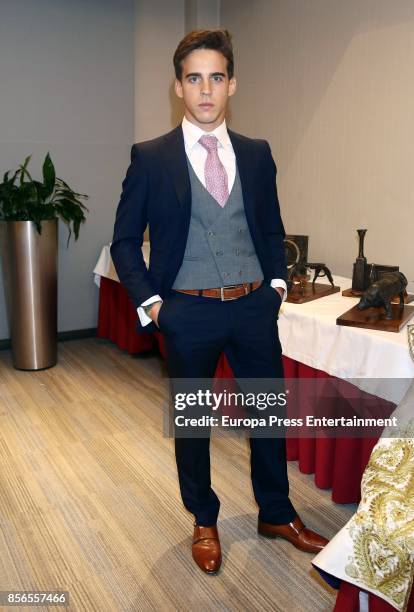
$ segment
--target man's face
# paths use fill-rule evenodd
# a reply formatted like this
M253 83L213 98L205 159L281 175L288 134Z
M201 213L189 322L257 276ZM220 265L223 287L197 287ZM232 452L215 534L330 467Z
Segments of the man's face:
M182 76L181 81L175 79L175 91L178 97L183 99L186 118L205 131L211 131L221 124L225 115L228 97L233 95L236 89L236 80L234 76L229 81L227 73L227 60L219 51L208 49L198 49L191 52L182 62Z

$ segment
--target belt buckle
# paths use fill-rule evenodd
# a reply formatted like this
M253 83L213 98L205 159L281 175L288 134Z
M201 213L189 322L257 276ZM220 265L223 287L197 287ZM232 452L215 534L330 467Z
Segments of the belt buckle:
M240 285L227 285L229 286L220 287L220 293L221 301L228 301L238 299L237 297L225 297L224 294L224 289L231 288L236 288ZM246 286L245 288L245 294L246 292Z

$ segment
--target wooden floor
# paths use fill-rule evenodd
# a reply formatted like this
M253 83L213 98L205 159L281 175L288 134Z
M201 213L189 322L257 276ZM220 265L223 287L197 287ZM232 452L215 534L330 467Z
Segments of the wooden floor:
M9 351L0 351L0 590L67 590L70 594L70 610L101 611L169 610L192 611L216 610L243 611L331 611L337 593L325 585L311 565L312 555L300 552L286 542L262 539L256 534L256 508L250 484L247 440L214 437L211 448L213 485L221 500L219 527L223 552L222 570L216 577L203 574L191 559L192 516L184 510L178 490L172 439L163 435L162 409L167 403L167 379L163 364L158 355L131 357L108 342L96 339L61 342L57 367L35 373L13 370ZM292 501L307 524L331 538L351 516L355 508L332 504L329 491L317 491L312 477L300 474L295 463L289 465Z

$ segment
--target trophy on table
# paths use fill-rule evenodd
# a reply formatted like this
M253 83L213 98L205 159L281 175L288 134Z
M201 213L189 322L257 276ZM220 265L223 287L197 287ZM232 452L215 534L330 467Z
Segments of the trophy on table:
M342 295L346 297L359 297L375 282L379 281L384 273L399 272L399 266L372 263L368 263L364 251L364 245L367 229L357 229L359 245L358 255L353 265L352 284L351 288L346 289L342 291ZM412 301L405 296L405 303ZM397 295L394 301L397 301Z
M407 279L399 270L399 266L368 263L364 253L364 243L367 229L358 229L359 247L358 255L353 266L352 287L343 291L342 295L346 297L360 297L359 303L338 317L337 324L348 326L387 331L398 332L414 314L414 307L406 305L414 300L414 296L406 293Z
M359 251L358 256L353 266L352 289L353 292L360 292L364 291L365 287L366 281L367 260L364 254L364 242L367 229L358 229L359 243Z
M289 235L285 237L286 260L288 270L287 287L288 289L287 302L294 303L305 303L340 291L340 288L335 286L332 275L328 267L323 263L312 263L308 261L308 236ZM324 283L317 283L316 279L327 277L330 284ZM312 283L308 272L310 270L314 272Z

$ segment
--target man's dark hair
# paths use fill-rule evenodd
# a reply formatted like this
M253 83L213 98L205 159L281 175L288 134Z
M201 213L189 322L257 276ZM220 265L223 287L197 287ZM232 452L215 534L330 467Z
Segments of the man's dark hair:
M212 49L221 53L227 60L227 70L228 78L231 79L234 73L234 66L233 51L231 39L231 35L227 29L211 29L209 30L194 30L187 34L180 42L174 54L173 61L176 78L181 81L182 75L182 61L193 51L197 49Z

